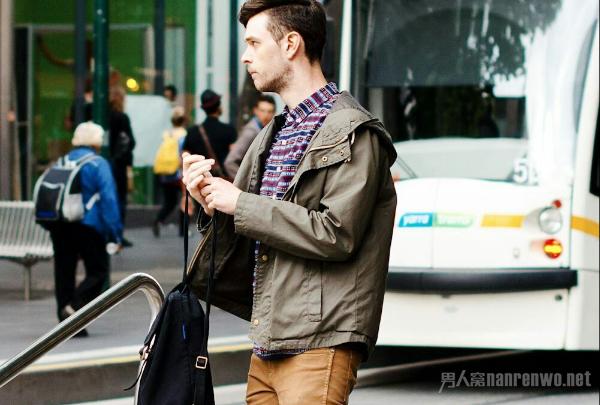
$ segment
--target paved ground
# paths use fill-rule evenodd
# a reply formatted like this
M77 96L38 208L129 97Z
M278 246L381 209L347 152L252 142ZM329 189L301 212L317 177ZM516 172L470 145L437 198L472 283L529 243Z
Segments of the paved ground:
M498 404L513 405L559 405L566 404L589 405L598 405L600 396L597 391L585 392L566 392L558 393L540 391L522 390L457 390L438 394L439 384L424 382L411 382L355 389L350 398L349 405L395 405L408 404L451 405L459 404L470 405L494 405ZM215 391L216 405L244 405L245 384L236 385L219 387ZM120 399L90 402L81 405L133 405L133 397Z
M53 293L53 277L52 262L38 264L33 271L34 294L30 303L22 300L22 273L20 267L7 261L0 261L0 359L11 358L57 324L55 304ZM112 270L111 277L113 284L131 274L138 272L145 272L156 278L166 292L180 281L182 271L183 239L178 237L175 225L163 228L162 236L159 240L152 236L150 228L138 228L127 231L127 236L135 245L112 258ZM125 346L138 346L142 342L150 322L150 314L148 306L142 293L137 293L127 301L98 320L89 327L90 337L83 339L71 339L50 353L67 353ZM215 308L211 315L211 337L230 336L238 336L247 334L247 323ZM198 234L192 231L191 248L195 247L198 241ZM83 276L83 268L80 264L79 276Z
M598 354L593 352L511 351L509 352L492 352L471 356L460 356L442 361L419 362L367 369L361 368L358 374L358 385L350 397L349 405L404 404L451 405L457 404L474 405L494 405L498 404L521 405L598 404L600 398L597 379L598 361ZM463 369L468 377L472 372L491 373L502 376L530 373L548 373L559 374L564 378L570 373L589 373L591 377L589 383L583 379L578 387L568 387L562 384L550 382L551 387L529 387L520 383L513 386L507 382L503 387L497 378L486 379L495 383L484 382L485 387L468 386L464 383L459 383L454 389L448 382L440 391L442 378L449 371L457 374ZM243 405L245 395L245 383L216 387L215 396L217 405ZM90 402L85 405L130 405L134 402L130 397L108 401ZM406 349L396 348L400 352L406 353Z

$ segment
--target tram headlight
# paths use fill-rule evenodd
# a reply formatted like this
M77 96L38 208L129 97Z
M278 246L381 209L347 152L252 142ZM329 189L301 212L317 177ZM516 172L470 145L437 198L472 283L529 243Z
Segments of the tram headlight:
M559 209L555 207L547 207L540 212L538 220L541 230L546 233L552 235L558 233L562 229L563 223L563 218L561 213Z

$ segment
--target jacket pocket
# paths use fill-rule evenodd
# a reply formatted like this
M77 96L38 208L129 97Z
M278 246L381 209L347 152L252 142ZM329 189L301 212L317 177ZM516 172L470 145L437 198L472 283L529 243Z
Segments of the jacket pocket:
M312 262L309 267L307 301L308 299L308 317L309 321L317 322L322 320L322 262Z

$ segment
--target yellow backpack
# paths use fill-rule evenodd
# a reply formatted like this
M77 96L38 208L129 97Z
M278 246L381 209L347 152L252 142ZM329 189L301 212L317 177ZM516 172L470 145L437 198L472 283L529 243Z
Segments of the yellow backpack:
M180 166L179 149L178 137L176 137L171 131L163 133L163 140L156 154L153 172L158 175L171 175L177 172Z

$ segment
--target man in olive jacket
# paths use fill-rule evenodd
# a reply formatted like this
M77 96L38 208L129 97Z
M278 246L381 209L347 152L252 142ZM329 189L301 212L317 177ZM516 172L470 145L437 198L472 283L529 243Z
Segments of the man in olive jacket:
M361 359L366 359L376 343L384 294L397 197L389 169L396 157L390 136L379 122L348 93L340 92L323 77L319 61L324 42L325 12L315 0L249 0L241 7L240 20L246 27L247 48L241 60L247 65L258 90L279 92L287 108L260 132L242 162L234 183L209 175L214 161L198 155L184 154L184 182L191 194L204 208L198 226L204 236L189 267L197 271L192 286L201 297L205 296L210 254L210 222L216 210L217 236L215 305L250 322L250 337L254 344L248 380L247 399L248 404L346 403L356 381L356 372Z

